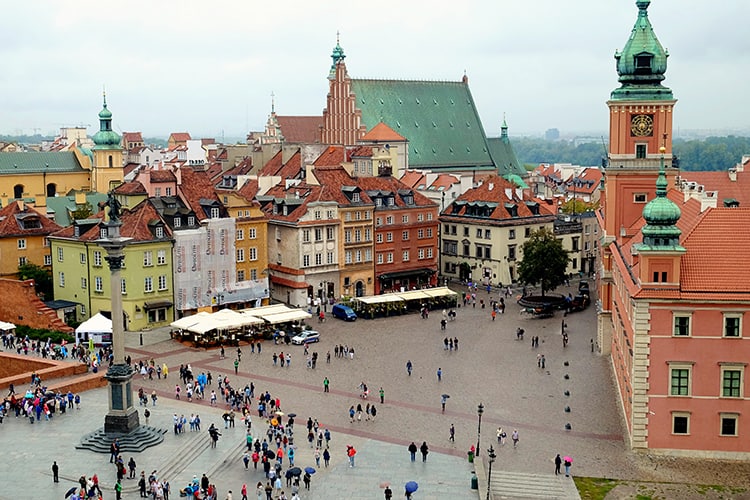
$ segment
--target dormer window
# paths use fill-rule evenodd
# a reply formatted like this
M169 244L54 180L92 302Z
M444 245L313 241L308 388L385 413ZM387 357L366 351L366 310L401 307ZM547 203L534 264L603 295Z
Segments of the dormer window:
M404 201L407 205L412 205L414 204L414 200L413 195L407 195L403 197Z
M75 226L74 229L74 237L80 237L80 228L79 226Z
M100 228L100 238L104 239L107 238L107 229L105 228Z
M642 53L635 56L635 74L647 74L651 73L651 66L653 55L646 53Z
M220 214L220 211L218 207L212 207L210 211L210 217L213 218L219 218Z
M353 193L352 194L352 202L357 203L361 201L360 194L361 193L355 192Z
M178 228L181 226L181 220L179 217L175 217L173 220L173 227Z
M187 218L187 222L188 226L194 226L195 224L195 218L194 216L190 216Z
M375 203L376 207L382 207L383 205L383 199L379 197L377 198L375 198Z
M164 237L164 228L161 226L157 226L155 229L155 236L160 239Z
M389 196L387 200L387 205L390 206L394 206L395 202L395 198L393 196Z

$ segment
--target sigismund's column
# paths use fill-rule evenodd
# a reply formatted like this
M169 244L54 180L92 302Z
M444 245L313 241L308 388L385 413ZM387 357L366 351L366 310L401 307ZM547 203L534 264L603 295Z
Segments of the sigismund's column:
M98 239L97 243L104 248L107 254L105 258L109 266L111 274L110 279L113 361L105 376L109 383L108 399L109 403L109 410L105 418L104 430L105 434L128 434L139 427L138 411L133 405L133 393L131 383L133 372L132 367L125 362L125 351L123 313L121 290L121 270L124 259L124 247L131 238L120 237L120 228L122 223L119 217L120 211L119 203L110 192L108 203L109 209L109 221L102 224L106 229L106 238Z

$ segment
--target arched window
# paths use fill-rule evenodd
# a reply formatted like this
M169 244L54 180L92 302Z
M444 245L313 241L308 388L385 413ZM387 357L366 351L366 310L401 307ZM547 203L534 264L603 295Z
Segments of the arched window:
M113 167L113 159L112 155L109 155L108 158L108 167L111 168Z
M54 197L56 194L56 184L52 183L48 183L46 187L46 196L49 197Z
M14 198L15 198L19 199L23 197L24 187L24 186L20 184L18 184L13 187L14 192Z

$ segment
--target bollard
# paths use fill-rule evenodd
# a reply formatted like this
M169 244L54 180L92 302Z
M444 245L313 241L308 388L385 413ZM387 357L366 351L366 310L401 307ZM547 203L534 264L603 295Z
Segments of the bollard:
M569 380L567 379L571 379L570 378L569 374L565 374L564 377L564 379Z
M469 463L473 463L474 461L474 452L472 451L468 451L467 454Z
M471 482L471 489L474 490L478 490L478 479L475 473L472 473Z
M142 347L143 343L143 335L144 334L140 333L140 344Z

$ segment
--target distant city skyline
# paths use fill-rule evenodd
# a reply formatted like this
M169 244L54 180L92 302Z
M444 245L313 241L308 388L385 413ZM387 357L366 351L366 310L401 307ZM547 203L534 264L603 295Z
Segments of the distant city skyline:
M624 47L638 14L635 0L580 0L575 3L543 0L510 3L476 0L448 12L422 0L403 3L387 0L376 5L354 3L343 6L284 0L263 12L247 1L210 5L190 0L178 4L132 1L126 7L87 0L74 3L11 4L4 9L5 27L0 33L0 54L4 60L0 96L0 134L58 133L60 126L85 126L94 133L104 85L115 131L141 131L145 136L164 137L175 131L189 131L194 137L243 138L248 131L262 130L271 109L271 93L279 115L321 115L326 99L331 54L338 31L351 78L459 81L465 72L487 136L498 136L505 115L512 135L542 135L547 128L558 128L562 136L606 134L608 114L605 102L618 85L613 54ZM697 0L652 0L648 13L657 36L670 55L665 83L679 100L675 109L675 137L683 130L726 133L750 130L750 95L743 91L750 62L750 42L744 34L742 22L750 16L750 2L731 0L709 5Z

